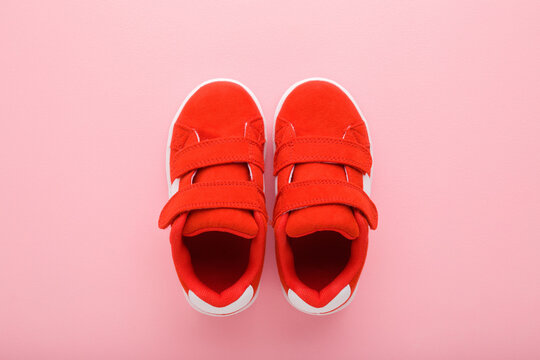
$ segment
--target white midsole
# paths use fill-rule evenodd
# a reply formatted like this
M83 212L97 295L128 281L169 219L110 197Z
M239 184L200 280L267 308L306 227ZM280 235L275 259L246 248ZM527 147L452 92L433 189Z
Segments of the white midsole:
M370 144L370 154L373 158L371 137L368 125L365 117L349 91L339 84L332 80L320 77L312 77L297 82L288 88L281 98L277 106L274 116L273 133L274 151L276 147L275 140L275 129L277 118L286 99L293 90L300 85L310 81L320 81L327 82L336 86L347 95L357 110L366 127ZM302 309L293 304L282 285L282 290L285 297L292 306L305 313L313 315L326 315L334 313L341 310L350 304L356 292L356 287L346 302L338 307L337 309L327 312L322 313L312 312L307 308ZM371 180L373 173L373 164L369 178L369 182L366 183L366 179L364 179L364 189L367 185L371 190ZM275 194L278 195L277 176L274 180L275 188Z
M248 87L236 80L224 78L215 78L206 81L200 84L188 94L188 95L184 100L178 110L169 128L166 152L166 173L169 196L169 198L176 193L172 191L172 183L170 173L170 159L172 138L174 127L184 107L189 100L201 87L214 82L230 82L238 85L248 92L248 93L256 104L264 123L264 116L261 105L255 95ZM256 292L247 305L227 314L214 313L202 310L197 304L193 303L188 294L182 290L189 304L196 310L207 315L220 317L233 315L250 307L255 300L259 292L259 287L258 285ZM266 128L265 132L264 158L266 159ZM212 308L205 306L204 308L208 310Z

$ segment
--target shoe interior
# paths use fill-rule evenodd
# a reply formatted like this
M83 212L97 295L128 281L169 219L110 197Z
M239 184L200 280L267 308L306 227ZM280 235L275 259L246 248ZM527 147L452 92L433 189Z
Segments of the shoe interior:
M193 269L198 279L211 289L219 293L236 283L246 270L248 265L249 259L251 240L228 233L212 231L203 233L190 237L184 237L184 243L190 253Z
M352 241L333 231L321 231L301 237L295 238L288 237L294 259L295 270L298 277L304 284L313 289L319 291L332 282L343 270L346 266L350 258Z

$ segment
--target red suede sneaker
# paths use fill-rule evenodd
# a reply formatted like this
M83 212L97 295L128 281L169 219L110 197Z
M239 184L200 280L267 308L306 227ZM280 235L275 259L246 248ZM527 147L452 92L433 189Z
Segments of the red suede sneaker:
M209 315L231 315L248 307L256 297L263 264L267 218L263 191L264 151L265 138L262 112L257 100L248 88L236 81L223 79L215 79L203 83L188 96L180 108L170 128L166 159L167 178L170 198L160 214L159 228L171 227L170 240L175 267L188 301L196 310Z
M332 313L344 307L351 300L366 257L368 241L368 228L376 229L377 223L377 210L370 198L371 170L372 162L368 129L363 117L349 93L336 83L325 79L307 79L292 86L282 98L276 111L274 173L277 177L277 195L273 219L276 242L276 253L278 268L286 298L295 308L306 313L319 315Z

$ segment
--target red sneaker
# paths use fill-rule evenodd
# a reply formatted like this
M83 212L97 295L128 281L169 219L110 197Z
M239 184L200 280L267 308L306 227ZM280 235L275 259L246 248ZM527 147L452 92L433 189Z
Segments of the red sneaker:
M319 315L332 313L342 308L351 300L366 257L368 241L368 228L376 229L377 223L377 210L370 199L371 169L372 162L368 129L363 117L349 93L339 85L329 80L321 79L308 79L293 85L282 98L276 111L274 173L277 177L277 195L273 219L276 242L276 253L278 268L286 298L295 308L306 313Z
M197 311L212 315L231 315L248 307L256 297L263 264L267 218L263 188L264 157L263 152L265 140L262 112L255 97L247 87L233 80L218 79L204 82L188 96L180 108L170 128L167 150L166 165L170 199L162 210L159 220L159 228L165 228L171 225L170 239L175 267L188 301Z

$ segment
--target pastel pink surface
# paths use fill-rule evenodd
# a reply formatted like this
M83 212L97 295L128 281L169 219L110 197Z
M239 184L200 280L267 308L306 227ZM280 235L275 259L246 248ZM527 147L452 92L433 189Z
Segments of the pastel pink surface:
M0 358L159 359L263 358L466 359L540 358L540 219L540 108L538 104L540 93L540 4L535 1L380 1L376 2L308 1L190 1L3 1L0 17L0 166ZM164 161L168 126L183 98L199 83L213 77L234 77L249 86L261 101L271 139L273 112L283 92L294 82L310 76L325 76L342 84L353 94L368 119L374 147L373 197L380 214L379 230L372 232L367 261L355 300L348 308L330 317L314 318L295 311L281 296L270 228L260 295L252 308L234 318L209 318L192 310L183 298L171 258L167 231L158 230L157 217L167 198ZM267 152L267 182L268 211L273 207L272 151Z

